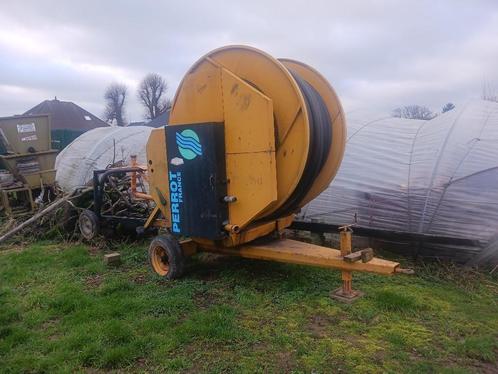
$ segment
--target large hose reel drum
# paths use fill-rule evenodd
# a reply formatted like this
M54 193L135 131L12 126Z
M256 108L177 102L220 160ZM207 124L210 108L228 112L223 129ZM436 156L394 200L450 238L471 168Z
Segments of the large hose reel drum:
M324 77L312 68L298 61L283 59L278 60L259 50L244 46L229 46L212 51L196 62L186 74L177 91L170 115L169 126L189 124L224 123L227 192L229 204L229 224L243 229L252 223L263 222L289 216L314 198L328 186L339 168L344 151L346 130L342 107L333 89Z

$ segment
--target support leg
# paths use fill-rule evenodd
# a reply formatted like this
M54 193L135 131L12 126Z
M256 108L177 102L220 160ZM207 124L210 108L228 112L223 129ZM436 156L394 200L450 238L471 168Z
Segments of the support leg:
M331 297L341 301L350 303L363 294L358 291L353 290L352 285L352 272L343 270L341 275L342 281L342 287L334 291L331 295ZM340 246L341 256L345 256L351 253L352 249L352 231L347 227L340 231Z

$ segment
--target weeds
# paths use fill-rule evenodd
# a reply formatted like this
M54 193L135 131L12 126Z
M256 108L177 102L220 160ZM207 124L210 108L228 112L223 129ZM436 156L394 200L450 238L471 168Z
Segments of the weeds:
M105 370L183 372L334 372L338 371L366 373L395 372L418 373L425 372L462 373L486 370L498 371L498 295L495 289L483 285L496 282L494 278L480 274L473 276L473 286L465 286L468 274L448 273L431 274L427 266L418 275L386 278L368 274L355 274L353 286L365 292L366 296L349 306L330 299L329 292L340 285L340 272L323 269L222 257L206 257L192 260L183 279L170 282L159 280L148 271L146 264L146 244L119 243L123 266L111 270L102 265L102 250L92 246L45 241L34 243L22 251L8 250L0 253L0 372L72 372Z

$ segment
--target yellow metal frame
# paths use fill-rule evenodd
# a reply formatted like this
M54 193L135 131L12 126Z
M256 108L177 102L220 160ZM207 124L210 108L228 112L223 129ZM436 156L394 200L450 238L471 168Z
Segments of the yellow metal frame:
M166 141L164 128L153 129L146 145L147 161L147 177L149 185L149 192L163 216L164 217L159 226L168 228L171 224L171 213L168 205L170 200L168 183L164 182L168 180L168 173L169 169L167 164L166 151ZM147 227L153 223L155 218L159 213L155 209L147 221Z

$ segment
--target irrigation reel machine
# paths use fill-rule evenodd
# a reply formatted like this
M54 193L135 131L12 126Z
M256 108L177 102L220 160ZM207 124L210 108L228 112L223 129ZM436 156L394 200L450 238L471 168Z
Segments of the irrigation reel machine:
M340 166L345 146L346 126L342 107L333 89L324 77L314 69L298 61L274 58L258 49L242 46L229 46L212 51L196 62L185 75L176 93L167 126L152 131L147 144L147 165L138 165L133 156L130 166L94 172L94 208L80 213L79 222L83 236L90 239L96 235L102 222L110 223L123 222L142 231L157 228L167 229L168 234L154 237L149 249L149 258L152 269L159 275L167 279L177 278L182 274L186 257L202 251L258 259L342 269L343 286L334 294L345 301L354 299L359 293L352 289L352 271L364 271L388 275L404 271L398 263L375 258L371 249L351 252L351 229L345 226L340 233L340 249L333 249L285 238L284 232L291 224L297 211L323 191L331 182ZM115 217L101 213L102 189L108 179L117 175L129 175L132 198L150 205L147 217Z

